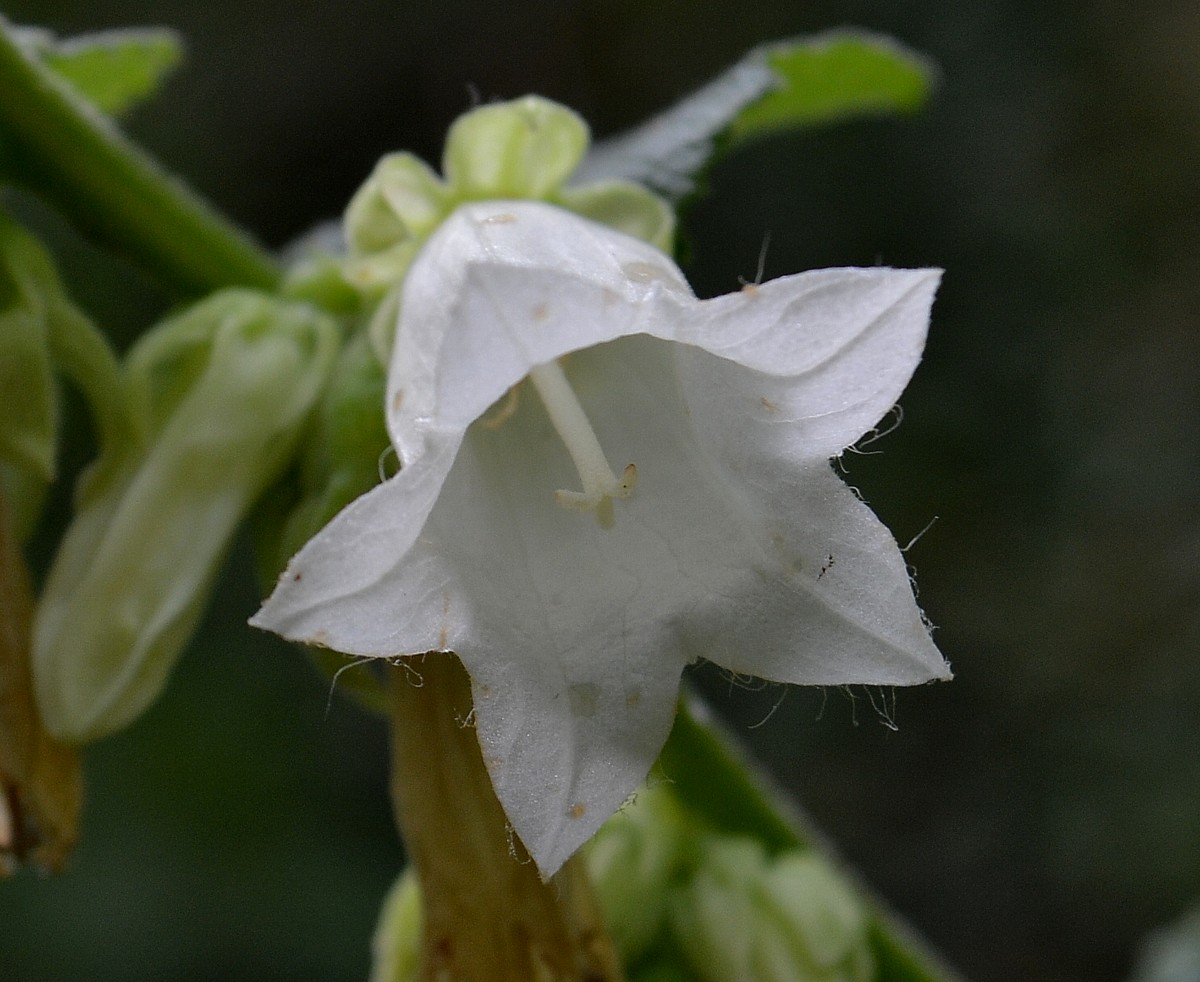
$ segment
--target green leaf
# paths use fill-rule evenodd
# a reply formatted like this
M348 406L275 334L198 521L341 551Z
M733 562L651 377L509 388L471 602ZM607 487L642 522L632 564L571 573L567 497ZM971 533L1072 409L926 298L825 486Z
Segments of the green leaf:
M142 28L86 34L61 41L39 33L35 49L45 64L68 82L82 95L104 112L119 115L154 93L165 78L181 61L183 53L182 40L176 32L165 28Z
M840 31L758 47L691 96L632 130L597 143L573 175L571 185L610 179L636 181L676 201L692 189L694 176L707 165L719 148L723 152L747 140L772 131L818 125L856 116L913 112L921 106L930 93L936 72L927 60L885 37L857 31Z
M783 84L746 106L733 121L728 133L736 141L774 130L821 124L857 116L916 112L931 93L936 71L926 59L886 37L856 32L837 32L799 43L787 43L766 49L766 62Z

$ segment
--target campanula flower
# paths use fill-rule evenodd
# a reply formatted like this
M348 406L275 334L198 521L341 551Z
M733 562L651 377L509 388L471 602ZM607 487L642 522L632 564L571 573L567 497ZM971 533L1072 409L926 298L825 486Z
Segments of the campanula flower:
M252 624L354 655L388 658L430 651L455 651L472 676L477 734L493 784L509 819L544 877L553 874L645 778L671 727L683 667L702 657L736 672L786 683L908 685L949 676L913 598L906 565L893 537L829 465L892 408L919 361L939 273L933 270L827 269L781 278L710 300L698 300L671 259L650 244L543 202L495 201L462 205L432 234L406 273L390 365L385 412L400 471L346 507L294 557Z

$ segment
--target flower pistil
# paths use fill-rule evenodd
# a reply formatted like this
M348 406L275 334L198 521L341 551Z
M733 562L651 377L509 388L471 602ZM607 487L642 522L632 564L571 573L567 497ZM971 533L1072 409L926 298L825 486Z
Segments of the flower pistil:
M558 360L532 367L528 376L539 395L554 427L571 457L580 477L583 491L557 490L554 496L559 505L570 510L595 512L598 522L602 528L611 528L614 523L613 498L629 499L637 484L637 467L632 462L626 466L620 477L615 474L604 453L587 416L568 380Z

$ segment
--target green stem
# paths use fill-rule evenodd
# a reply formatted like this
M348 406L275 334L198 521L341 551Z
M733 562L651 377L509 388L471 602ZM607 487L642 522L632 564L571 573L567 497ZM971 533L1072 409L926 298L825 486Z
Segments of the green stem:
M800 848L815 848L836 863L832 848L825 843L823 835L760 774L699 700L687 698L681 701L675 724L657 764L682 802L721 833L746 835L758 839L771 852ZM904 922L859 883L854 884L871 912L870 939L880 982L955 982L960 977L941 962Z
M15 42L9 23L0 16L0 177L21 183L60 209L79 229L101 245L125 253L173 289L184 294L198 294L231 284L270 288L277 283L279 273L269 255L119 132L115 125Z

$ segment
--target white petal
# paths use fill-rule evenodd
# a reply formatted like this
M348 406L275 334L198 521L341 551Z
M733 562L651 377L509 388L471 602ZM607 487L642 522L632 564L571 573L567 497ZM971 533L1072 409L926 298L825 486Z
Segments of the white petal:
M723 445L772 444L774 454L803 460L830 459L852 444L894 405L919 362L940 270L850 269L819 270L781 278L703 303L688 320L678 339L743 366L743 373L682 348L679 353L681 375L690 403L704 402L715 423L713 437Z
M291 560L271 595L249 623L294 640L356 654L386 657L435 649L443 627L441 598L405 593L396 581L409 571L412 549L441 490L457 449L456 442L448 439L423 456L421 467L407 468L346 507ZM409 638L435 638L434 642L410 647Z
M645 777L669 731L682 667L701 652L684 648L690 617L725 606L726 598L754 592L762 547L747 534L737 503L712 482L672 377L669 345L634 337L577 353L567 360L568 375L616 467L632 462L639 467L639 487L629 500L617 502L614 527L603 530L593 516L562 509L553 493L578 481L570 460L531 387L523 390L520 411L497 430L472 427L409 565L403 593L451 596L450 624L464 633L449 640L475 680L477 729L498 797L542 873L549 875L596 830ZM459 597L470 613L458 613Z
M852 443L890 407L918 361L936 272L844 269L803 274L712 301L696 301L673 262L647 245L543 204L493 202L462 207L435 234L408 273L389 379L387 423L404 465L399 475L346 509L298 555L254 623L350 653L387 656L441 649L457 651L473 677L479 738L500 801L542 873L549 876L643 780L669 730L680 672L689 659L708 656L736 669L788 681L905 683L943 676L947 670L920 621L900 554L884 528L832 474L825 459ZM556 505L554 491L577 488L578 477L532 386L523 387L519 412L497 429L472 424L532 367L568 354L567 373L615 470L635 463L640 480L631 499L617 502L614 528Z
M935 647L914 598L904 557L887 529L822 460L780 476L775 484L768 473L758 470L759 480L742 485L757 514L757 531L770 558L759 567L759 581L747 595L728 598L722 608L696 614L689 622L689 647L703 651L705 657L739 673L781 682L815 685L845 684L910 685L951 677L949 666Z
M464 206L447 219L428 243L407 275L389 377L388 418L394 444L407 464L420 452L429 429L464 429L532 368L568 352L641 331L675 330L681 307L697 303L676 265L652 246L554 207L535 202L490 202Z

